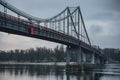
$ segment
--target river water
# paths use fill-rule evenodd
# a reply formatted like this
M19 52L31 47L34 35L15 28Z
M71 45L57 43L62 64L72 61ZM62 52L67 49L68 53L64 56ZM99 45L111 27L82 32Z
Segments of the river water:
M42 64L0 64L0 80L120 80L120 65L111 64L107 65L106 65L104 69L97 69L90 71L75 72L73 73L66 73L66 69L64 65L50 65L44 64L46 65Z

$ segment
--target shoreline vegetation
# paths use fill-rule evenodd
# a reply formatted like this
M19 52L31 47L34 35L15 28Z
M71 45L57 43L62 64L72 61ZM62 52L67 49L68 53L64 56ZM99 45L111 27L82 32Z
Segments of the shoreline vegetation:
M24 50L16 49L15 50L3 51L0 50L0 62L10 62L8 63L17 62L15 63L19 62L24 63L26 62L29 63L33 62L31 63L45 63L49 62L47 63L54 62L52 63L62 62L66 62L66 51L64 47L62 46L64 45L59 46L61 47L57 46L53 49L48 48L44 47L36 47L35 49L33 48L28 49ZM120 50L118 49L106 48L101 50L103 51L103 52L105 56L111 60L110 64L111 63L120 63ZM71 54L70 52L70 61L72 62L76 62L77 56L73 51ZM90 60L90 56L85 56L87 57L86 59L88 60L86 60L89 64Z
M66 62L66 51L63 46L64 45L59 46L61 47L57 46L53 49L48 48L44 47L43 48L41 47L36 47L36 49L32 48L24 50L14 49L16 50L5 51L7 52L3 51L0 51L0 62L24 62L22 63L27 62L39 63L46 62ZM75 62L76 61L76 57L78 57L73 53L70 54L71 58L71 62Z

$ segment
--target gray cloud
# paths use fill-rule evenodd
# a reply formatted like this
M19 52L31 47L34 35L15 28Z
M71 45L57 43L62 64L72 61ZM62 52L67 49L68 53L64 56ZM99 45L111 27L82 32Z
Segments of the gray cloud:
M113 13L107 12L101 12L103 13L93 14L88 18L91 20L106 20L104 21L109 20L110 20L114 18L115 15Z
M108 9L115 11L120 12L120 0L107 0L106 3L107 4L109 4L105 7Z
M102 27L101 27L98 25L94 25L90 26L90 31L89 32L94 35L97 35L102 32Z
M119 48L120 42L120 35L117 35L113 36L95 36L93 39L94 42L92 43L97 44L102 48L106 48L104 47L110 48L114 48L112 47L117 48Z

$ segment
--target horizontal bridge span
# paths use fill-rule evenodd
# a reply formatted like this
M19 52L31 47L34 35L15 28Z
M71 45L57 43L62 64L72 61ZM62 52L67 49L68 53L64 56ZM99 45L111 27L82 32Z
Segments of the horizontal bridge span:
M35 24L30 24L32 23L25 21L27 20L22 20L22 19L11 16L5 13L0 12L0 31L6 32L10 33L15 34L26 36L37 38L46 40L55 42L65 44L65 45L78 46L79 44L79 40L73 37L66 34L62 33L56 31L42 26ZM31 34L31 29L33 29L33 33L32 31L33 34Z

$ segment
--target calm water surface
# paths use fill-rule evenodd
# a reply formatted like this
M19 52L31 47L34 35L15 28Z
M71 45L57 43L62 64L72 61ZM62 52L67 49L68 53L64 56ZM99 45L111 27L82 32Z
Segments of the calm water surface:
M118 65L106 65L104 69L97 69L93 71L76 72L70 74L66 73L65 68L65 66L51 65L42 65L44 64L40 65L41 64L37 65L33 64L25 65L27 64L22 65L14 64L15 65L0 64L0 80L120 80L120 66Z

